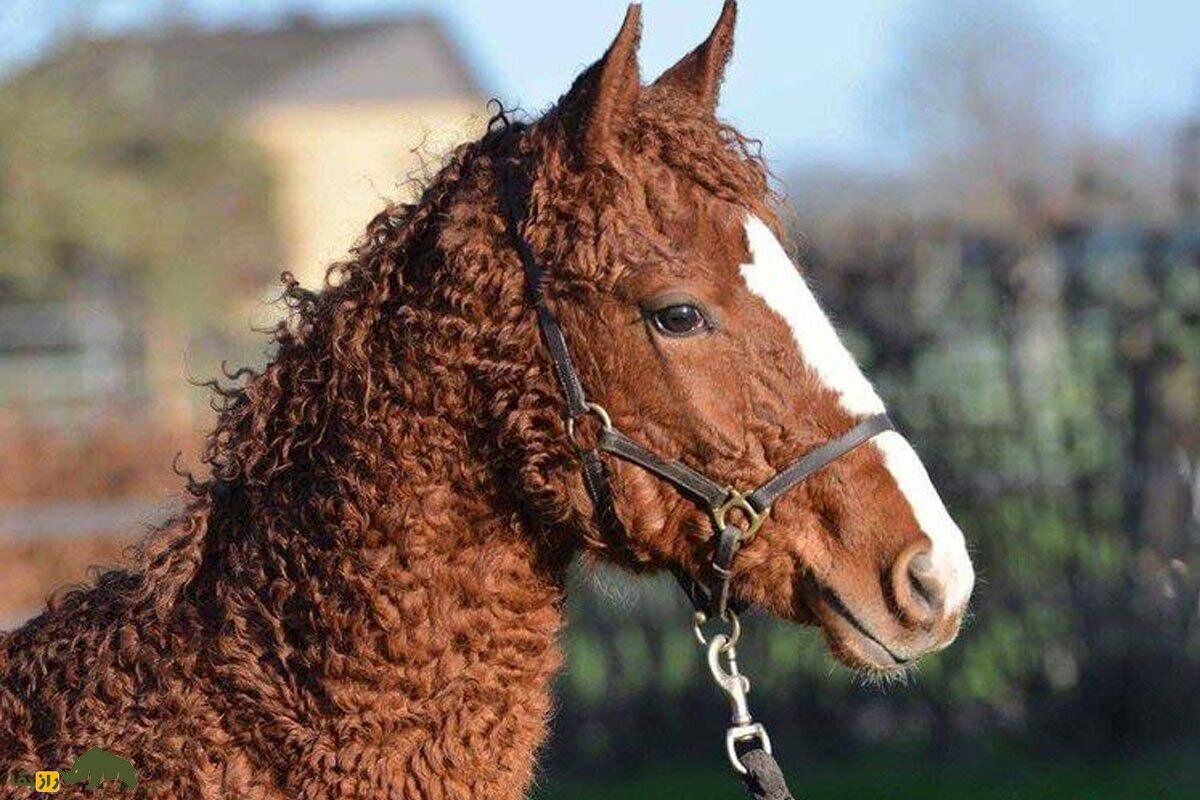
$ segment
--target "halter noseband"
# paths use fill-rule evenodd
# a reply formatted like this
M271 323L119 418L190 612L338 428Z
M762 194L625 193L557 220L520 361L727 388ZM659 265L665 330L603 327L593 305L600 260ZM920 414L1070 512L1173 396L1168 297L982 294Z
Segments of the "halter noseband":
M546 274L521 231L525 215L516 164L506 159L501 168L500 196L509 233L524 268L528 299L537 315L538 325L566 404L566 432L580 454L585 485L594 509L595 519L604 536L624 537L625 530L616 513L608 472L601 455L605 453L642 468L677 488L707 511L713 523L717 541L711 567L717 579L714 585L679 571L675 575L697 611L707 619L725 618L731 605L729 595L733 560L741 545L756 533L776 501L816 472L883 432L895 428L886 413L869 416L840 436L804 454L760 486L747 493L714 480L679 461L661 458L616 428L604 407L588 400L559 323L546 303L543 288ZM585 416L594 415L602 426L594 447L581 446L575 434L578 422ZM746 523L739 527L730 512L740 512Z

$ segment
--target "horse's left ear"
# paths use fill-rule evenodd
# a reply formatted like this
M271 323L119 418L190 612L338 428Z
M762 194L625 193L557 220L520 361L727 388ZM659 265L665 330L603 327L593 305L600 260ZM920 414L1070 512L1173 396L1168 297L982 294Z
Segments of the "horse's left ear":
M593 158L603 158L611 148L623 115L630 109L641 90L641 86L637 53L641 34L641 8L639 4L630 4L620 30L604 56L581 74L561 102L567 112L576 122L585 151Z
M737 0L726 0L716 24L707 39L665 72L654 82L655 87L665 86L675 88L691 95L707 110L715 112L721 82L733 49L733 37L737 13Z

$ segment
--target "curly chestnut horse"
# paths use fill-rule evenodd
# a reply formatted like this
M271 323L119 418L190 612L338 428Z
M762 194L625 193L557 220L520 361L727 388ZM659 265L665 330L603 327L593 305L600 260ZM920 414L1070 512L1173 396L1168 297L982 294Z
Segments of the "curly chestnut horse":
M669 484L625 461L604 457L621 540L599 525L564 418L564 402L502 206L503 164L518 164L526 188L521 236L547 272L538 288L560 322L583 384L631 440L730 484L752 486L884 408L780 244L765 170L745 138L713 116L731 46L735 6L728 1L711 36L651 85L641 85L637 60L640 18L635 5L603 58L582 73L553 109L529 125L497 118L483 137L456 149L414 205L391 205L370 222L351 259L331 267L324 290L312 294L289 282L290 318L276 330L272 363L221 388L218 418L204 454L210 477L191 482L188 508L140 543L133 568L108 572L54 600L43 614L0 639L0 769L25 773L62 766L94 746L129 759L138 770L137 796L161 798L522 798L547 727L568 564L581 552L639 572L670 570L699 577L711 564L714 543L709 516ZM732 563L731 597L823 631L835 656L855 668L891 673L954 639L974 580L964 542L908 441L889 430L823 468L778 502Z

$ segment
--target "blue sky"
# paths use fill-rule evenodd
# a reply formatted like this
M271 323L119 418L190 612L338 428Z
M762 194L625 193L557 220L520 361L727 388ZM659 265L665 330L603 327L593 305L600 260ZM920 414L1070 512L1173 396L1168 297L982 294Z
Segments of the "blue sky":
M747 133L762 138L772 162L821 161L871 168L901 164L906 156L904 145L888 132L887 116L878 110L905 31L922 0L844 0L826 3L803 0L742 0L736 51L723 94L722 114ZM488 90L510 103L537 110L554 100L578 71L602 52L618 25L626 4L623 0L455 0L439 2L364 0L180 0L207 24L232 23L262 24L290 11L346 19L417 8L434 9L467 47ZM1029 12L1085 66L1093 96L1095 121L1104 133L1131 137L1141 129L1200 110L1200 0L1024 0ZM644 0L643 77L650 79L706 35L719 10L720 0ZM4 0L9 7L3 29L26 35L30 52L38 46L36 31L44 0ZM99 23L110 28L146 23L150 5L142 0L97 0Z

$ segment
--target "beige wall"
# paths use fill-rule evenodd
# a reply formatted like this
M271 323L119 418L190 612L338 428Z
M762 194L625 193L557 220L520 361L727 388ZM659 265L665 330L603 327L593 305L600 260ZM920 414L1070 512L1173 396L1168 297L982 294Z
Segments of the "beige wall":
M257 109L242 121L248 133L265 149L276 165L279 195L277 213L288 267L307 288L319 288L328 264L342 258L368 222L383 206L386 198L409 200L413 195L405 180L422 166L420 156L411 151L417 147L434 170L449 147L480 134L485 123L483 102L473 98L395 104L322 106L316 107L270 106Z

